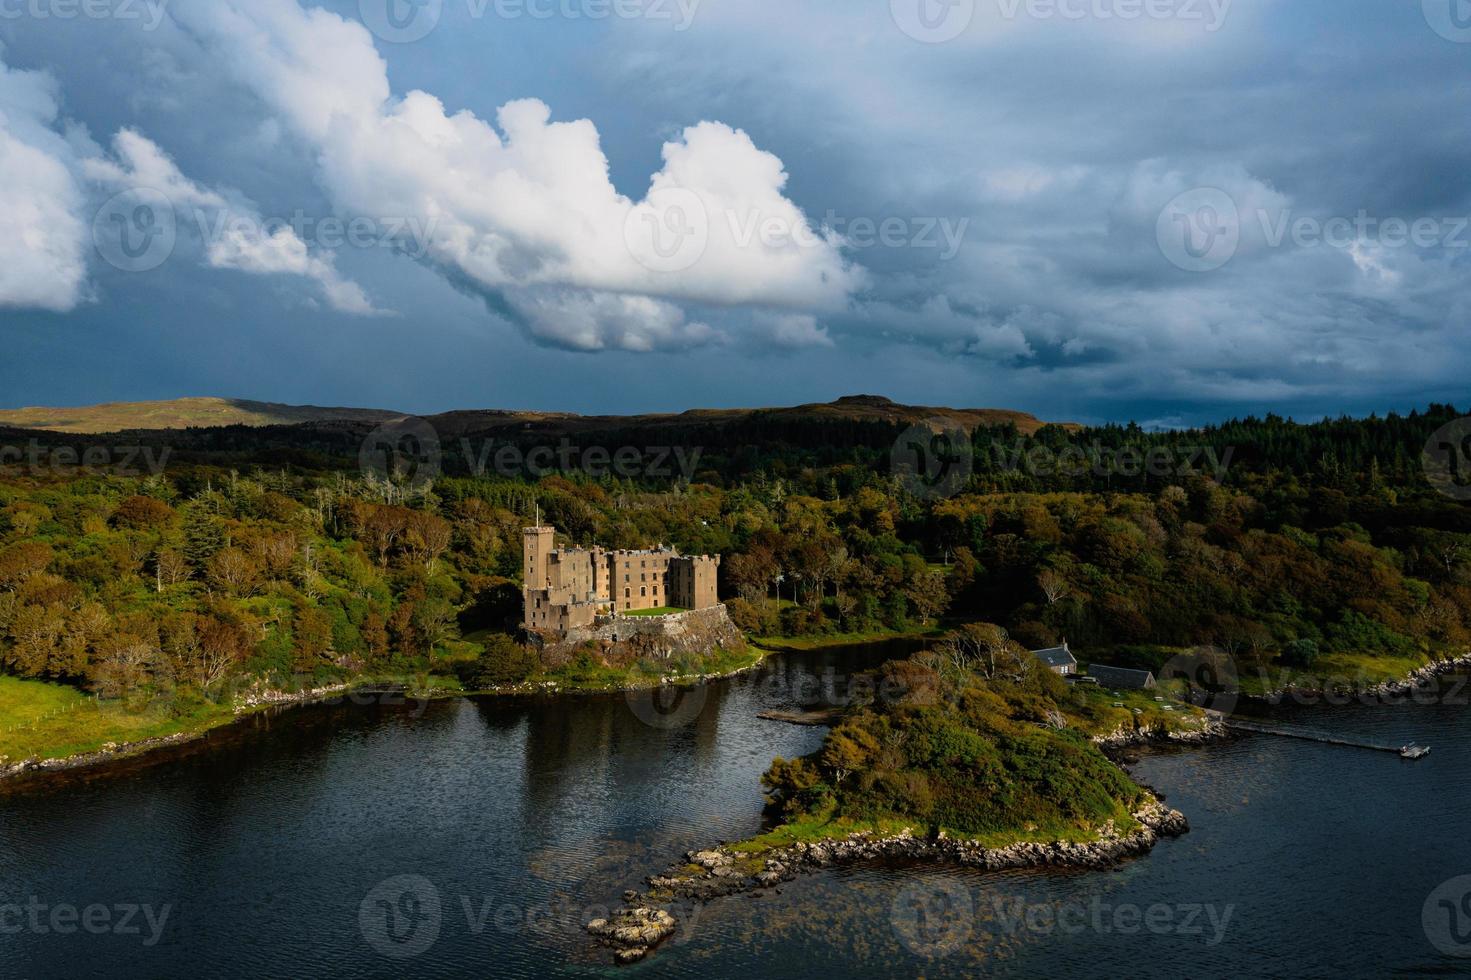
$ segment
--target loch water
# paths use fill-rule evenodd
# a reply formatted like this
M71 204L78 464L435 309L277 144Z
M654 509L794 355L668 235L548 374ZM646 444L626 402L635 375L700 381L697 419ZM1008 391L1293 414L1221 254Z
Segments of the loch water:
M1379 742L1431 744L1431 756L1411 763L1388 754L1252 734L1195 749L1144 752L1131 770L1189 816L1193 832L1113 871L999 873L894 865L855 866L802 878L774 892L725 898L688 914L676 938L644 964L618 969L581 927L689 849L752 835L764 826L759 778L774 756L799 756L819 746L824 730L759 719L757 713L841 703L852 677L900 650L869 647L773 656L757 671L692 692L674 710L625 695L308 706L255 717L192 746L125 764L12 785L0 793L0 977L279 977L804 976L1311 977L1471 974L1471 877L1471 785L1471 710L1462 703L1293 707L1280 718Z

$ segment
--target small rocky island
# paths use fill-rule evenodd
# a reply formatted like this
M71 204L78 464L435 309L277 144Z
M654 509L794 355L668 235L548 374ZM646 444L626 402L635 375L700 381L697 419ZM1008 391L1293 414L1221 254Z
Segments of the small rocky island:
M1068 684L994 627L978 624L952 636L937 649L884 665L875 690L886 693L841 715L816 754L793 760L776 759L763 778L770 810L778 822L773 830L750 840L689 852L682 863L647 879L647 890L624 893L625 908L586 927L622 964L641 960L679 928L673 906L774 887L799 875L847 863L882 859L951 864L994 870L1047 866L1105 868L1148 852L1159 840L1188 832L1188 820L1107 758L1099 744L1116 732L1116 720L1099 692ZM1180 721L1203 736L1203 718L1188 716Z

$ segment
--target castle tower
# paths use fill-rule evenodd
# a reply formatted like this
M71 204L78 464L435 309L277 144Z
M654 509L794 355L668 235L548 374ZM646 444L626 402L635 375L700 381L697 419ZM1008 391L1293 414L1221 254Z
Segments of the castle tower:
M548 526L540 526L523 529L523 577L524 587L528 590L548 588L549 576L550 557L554 548L555 528Z
M551 556L554 548L555 528L548 526L527 527L523 531L523 582L524 622L529 627L535 624L534 614L534 593L548 590Z

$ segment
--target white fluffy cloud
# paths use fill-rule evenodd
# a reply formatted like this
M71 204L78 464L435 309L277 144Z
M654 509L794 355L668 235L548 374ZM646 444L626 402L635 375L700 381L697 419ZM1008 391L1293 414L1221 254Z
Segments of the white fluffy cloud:
M437 97L419 90L394 98L383 63L366 28L320 9L304 9L294 0L195 0L174 7L174 15L280 115L317 155L322 181L340 209L357 214L433 224L427 258L452 276L503 296L538 339L579 349L645 350L708 343L715 334L707 324L689 319L674 303L758 307L798 313L841 309L866 280L862 271L843 257L839 238L812 228L802 211L783 195L787 177L780 159L759 149L745 132L703 121L663 147L664 168L652 176L646 199L634 202L613 187L597 129L591 121L553 122L549 106L533 98L502 106L493 125L468 111L448 112Z
M42 73L13 70L0 63L0 226L7 232L0 239L0 307L38 308L55 311L71 311L82 299L85 291L87 227L84 220L84 197L69 164L73 150L57 130L59 110L53 79Z
M263 275L292 275L314 280L331 309L361 315L377 313L362 288L338 274L331 256L312 252L291 227L267 225L249 201L202 187L187 178L161 148L135 131L125 129L116 134L110 159L78 127L67 127L61 116L57 86L50 74L14 70L0 63L0 224L10 233L0 238L0 307L71 311L86 297L92 232L88 218L98 207L97 195L141 188L161 194L176 208L177 227L197 227L205 237L205 258L210 267Z
M199 232L205 240L205 257L211 268L237 270L248 274L301 276L316 282L331 309L360 316L378 313L361 287L337 273L332 256L312 252L292 227L280 223L268 224L253 205L241 198L202 187L185 176L172 159L153 142L135 131L125 129L119 132L112 143L116 160L98 157L82 160L82 171L89 179L114 190L145 188L163 194L175 208L177 220Z

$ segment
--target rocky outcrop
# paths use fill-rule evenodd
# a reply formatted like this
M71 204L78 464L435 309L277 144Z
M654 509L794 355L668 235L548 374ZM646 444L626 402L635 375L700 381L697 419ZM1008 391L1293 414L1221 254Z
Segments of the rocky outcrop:
M744 646L744 637L728 616L724 604L713 607L662 616L621 616L600 618L594 626L573 629L556 639L533 635L533 641L540 647L545 662L553 663L570 658L580 650L591 645L597 648L606 661L630 663L640 660L665 661L683 656L704 656L721 649L736 650Z
M1126 748L1154 744L1198 745L1227 737L1228 729L1220 719L1207 719L1200 727L1192 729L1167 730L1143 727L1135 728L1124 726L1109 734L1094 737L1092 741L1101 748L1106 750Z
M907 831L887 838L861 832L816 843L799 842L754 853L722 847L686 853L686 864L648 879L649 892L624 894L629 905L607 920L597 919L587 925L588 930L618 951L615 957L620 964L641 959L678 926L666 908L677 900L701 902L732 894L772 888L801 874L854 862L889 858L955 864L991 870L1052 866L1102 869L1147 852L1162 838L1181 836L1190 830L1186 818L1154 797L1133 816L1141 826L1129 834L1120 834L1111 822L1099 829L1097 840L1086 842L1022 842L994 849L970 840L918 837ZM668 927L654 943L645 943L642 929L668 918Z
M588 931L615 950L615 961L621 964L629 964L644 959L651 950L674 933L676 925L674 917L665 909L640 907L620 910L608 919L596 919L587 924Z

